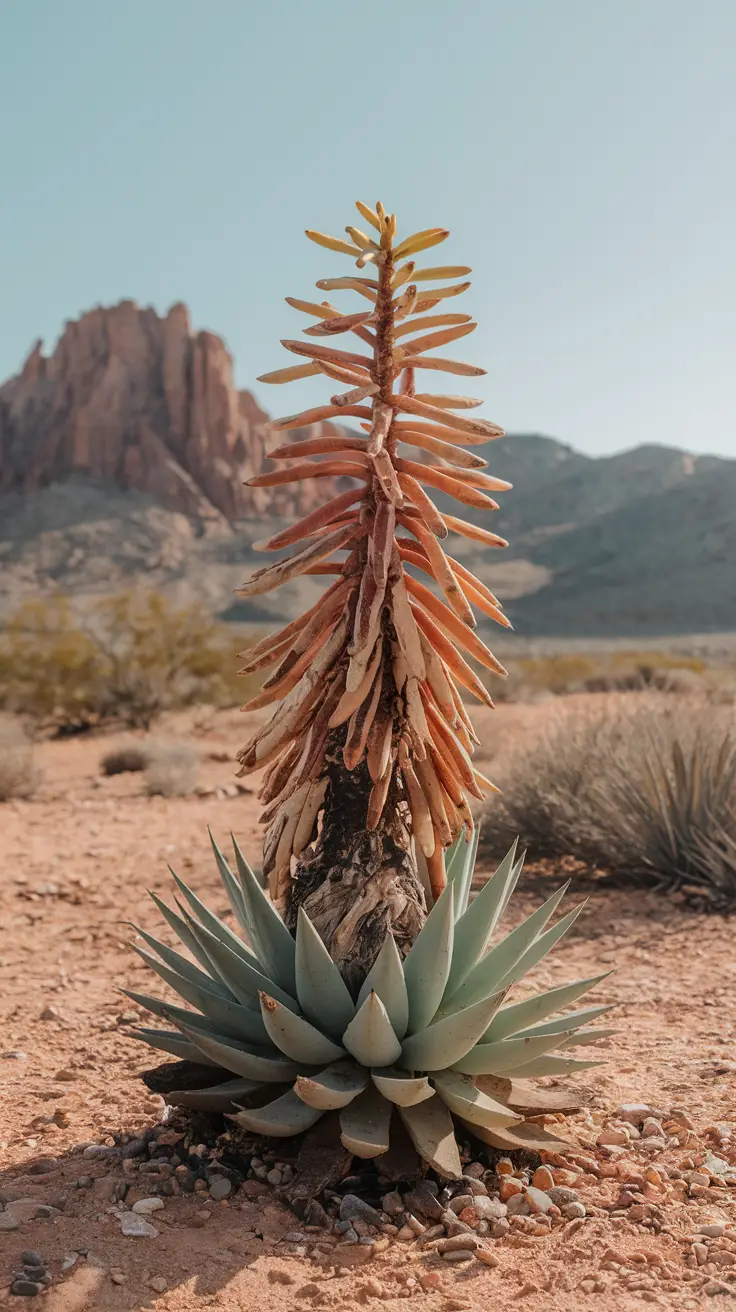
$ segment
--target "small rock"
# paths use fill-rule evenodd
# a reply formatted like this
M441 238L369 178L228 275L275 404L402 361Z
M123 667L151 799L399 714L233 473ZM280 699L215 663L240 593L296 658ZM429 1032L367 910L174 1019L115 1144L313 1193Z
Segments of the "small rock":
M9 1050L0 1054L1 1058L22 1061L27 1061L28 1057L27 1053L21 1050Z
M120 1218L120 1225L122 1234L129 1237L158 1237L159 1231L141 1216L133 1212L124 1212Z
M597 1145L602 1147L615 1146L626 1146L629 1142L629 1137L626 1131L621 1129L610 1128L601 1132L598 1136L596 1141Z
M168 1282L164 1276L154 1276L148 1281L149 1288L153 1289L156 1292L163 1293L168 1287Z
M26 1296L30 1297L35 1296L43 1292L45 1286L41 1283L23 1278L17 1278L12 1283L10 1287L10 1293L14 1295Z
M721 1238L724 1234L727 1226L722 1222L705 1224L698 1227L698 1233L711 1238Z
M442 1260L447 1262L456 1263L472 1260L473 1254L469 1251L449 1251L442 1254Z
M21 1265L28 1267L44 1267L44 1260L41 1254L36 1250L26 1250L21 1253Z
M733 1294L733 1287L723 1282L714 1279L703 1287L702 1292L709 1295L729 1294ZM736 1062L732 1065L736 1066Z
M522 1192L522 1186L521 1181L512 1176L504 1175L499 1190L499 1196L501 1201L508 1203L512 1197Z
M552 1198L544 1190L529 1185L525 1196L533 1213L547 1213L554 1204Z
M77 1263L79 1256L78 1252L74 1252L66 1255L63 1259L61 1265L61 1270L66 1271L72 1269Z
M61 1013L52 1005L47 1005L42 1011L39 1016L39 1019L45 1021L52 1021L61 1020Z
M277 1166L267 1171L266 1180L274 1187L279 1187L282 1183L282 1172Z
M210 1196L216 1201L220 1201L228 1197L232 1190L232 1185L230 1180L223 1176L215 1179L210 1183L209 1190Z
M373 1253L379 1253L387 1250L389 1246L389 1237L381 1237L375 1239L373 1242Z
M434 1221L439 1221L442 1217L444 1210L438 1199L428 1186L427 1182L420 1179L404 1197L404 1207L412 1213L418 1213Z
M472 1233L462 1234L438 1240L436 1244L436 1251L442 1254L459 1251L473 1251L480 1246L480 1242L476 1235Z
M339 1216L342 1221L351 1221L358 1217L373 1225L379 1226L382 1222L381 1214L376 1209L354 1194L345 1194L341 1200Z
M535 1188L548 1193L554 1185L554 1179L551 1171L549 1167L543 1165L537 1168L532 1175L531 1184Z
M53 1077L55 1081L64 1082L75 1082L79 1078L77 1074L69 1069L63 1068L57 1072Z
M649 1104L643 1104L632 1103L621 1105L616 1113L616 1118L627 1122L640 1128L650 1111Z
M587 1214L587 1210L584 1204L580 1201L573 1201L562 1205L561 1209L561 1213L564 1218L568 1220L581 1219L585 1218Z
M416 1236L423 1235L426 1231L427 1227L409 1212L406 1216L405 1224Z
M27 1169L28 1175L43 1175L50 1174L57 1170L59 1164L57 1159L53 1157L40 1157L30 1164Z
M569 1203L576 1202L579 1200L579 1195L576 1190L569 1187L553 1185L547 1192L554 1205L561 1207Z
M268 1270L268 1278L270 1283L288 1285L294 1283L294 1279L291 1274L283 1270L275 1269Z
M455 1214L459 1215L465 1208L473 1206L475 1199L473 1194L456 1194L450 1201L449 1207Z
M396 1237L397 1239L405 1242L414 1240L416 1237L413 1230L409 1226L405 1225L398 1230Z
M507 1205L507 1212L508 1216L522 1216L529 1215L531 1211L531 1207L524 1194L518 1193L509 1198Z
M390 1216L395 1216L404 1211L404 1204L400 1195L396 1189L384 1195L381 1201L383 1211Z
M499 1258L488 1248L482 1245L474 1249L474 1254L477 1260L489 1267L497 1267L499 1264Z
M283 1241L289 1243L302 1243L305 1239L305 1234L301 1231L291 1231L283 1235Z
M126 1277L123 1271L118 1268L112 1268L109 1273L111 1281L117 1285L121 1285L125 1283Z
M5 1232L13 1231L19 1228L21 1223L18 1219L9 1212L5 1211L0 1213L0 1233Z
M163 1200L159 1197L155 1196L141 1199L135 1202L132 1209L134 1213L145 1215L164 1208Z
M464 1176L478 1179L482 1179L486 1173L486 1169L481 1162L473 1162L465 1167Z
M510 1224L507 1218L503 1217L496 1221L492 1222L491 1229L492 1237L498 1239L503 1238L510 1230Z

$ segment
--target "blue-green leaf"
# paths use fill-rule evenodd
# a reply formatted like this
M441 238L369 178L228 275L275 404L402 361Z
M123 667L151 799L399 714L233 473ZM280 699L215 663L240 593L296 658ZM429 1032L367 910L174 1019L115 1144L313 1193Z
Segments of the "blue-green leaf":
M453 959L442 1003L452 998L483 952L501 915L507 899L516 883L520 866L514 864L515 844L491 877L457 921L455 927Z
M231 835L242 889L246 913L251 926L251 932L257 954L268 974L282 989L292 996L296 994L295 959L295 942L246 860L235 838Z
M360 990L357 1004L359 1008L372 991L376 993L383 1003L395 1034L399 1040L403 1039L408 1025L409 1005L402 960L392 933L388 930L381 949Z
M270 1039L281 1052L294 1061L313 1066L325 1066L345 1056L345 1050L336 1044L302 1017L295 1014L266 992L261 992L260 1001L263 1020Z
M300 907L298 913L296 943L296 985L299 1004L305 1016L333 1038L339 1039L355 1014L355 1006L338 968L332 960L328 951L304 909Z
M454 898L453 887L448 884L438 899L404 961L403 970L409 1002L408 1033L415 1033L425 1028L433 1019L443 995L453 959L454 923Z
M393 1030L385 1007L376 993L371 992L360 1007L342 1037L343 1045L362 1065L382 1067L393 1064L401 1054L401 1045Z

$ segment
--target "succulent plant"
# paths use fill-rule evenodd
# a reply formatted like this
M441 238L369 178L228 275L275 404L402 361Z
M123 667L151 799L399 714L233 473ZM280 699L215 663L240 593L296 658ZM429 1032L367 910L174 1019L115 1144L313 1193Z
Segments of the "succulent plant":
M223 1110L248 1131L282 1137L308 1130L326 1111L338 1111L343 1143L357 1156L371 1158L388 1150L391 1116L399 1116L420 1155L442 1175L455 1179L462 1173L453 1120L496 1148L553 1147L560 1142L536 1125L525 1124L522 1110L550 1110L515 1083L534 1076L566 1074L596 1064L573 1054L613 1031L590 1027L609 1008L602 1004L566 1011L605 976L577 980L508 1004L508 991L550 951L576 919L580 906L549 926L566 889L559 890L512 931L491 944L524 864L514 845L471 903L469 896L477 847L477 829L473 841L458 838L449 855L447 884L403 961L390 932L355 998L302 908L294 938L234 842L235 873L213 840L218 869L242 937L227 926L175 875L180 896L176 912L151 893L156 904L191 956L186 957L140 929L146 948L135 946L140 956L195 1012L131 991L128 996L176 1029L138 1029L136 1036L157 1049L217 1069L211 1086L167 1095L177 1105Z
M408 808L413 836L426 859L433 896L440 896L445 880L443 850L473 826L469 798L484 798L494 785L471 763L477 739L463 699L466 692L492 707L491 695L466 658L502 676L506 671L477 635L473 606L502 627L510 624L494 594L441 544L452 533L495 548L508 545L496 532L438 510L426 486L486 513L499 509L491 494L511 485L484 472L488 461L465 448L504 435L499 425L467 413L482 402L472 396L415 391L418 371L472 377L486 373L481 367L431 353L470 334L477 326L469 314L444 309L469 287L467 266L418 267L417 256L448 238L447 229L431 228L397 241L395 216L358 202L357 209L372 231L347 226L348 241L308 230L306 236L328 251L352 258L362 272L318 281L321 290L359 293L364 310L343 314L331 303L286 298L292 307L316 320L301 339L282 342L304 362L263 375L258 381L277 385L320 374L347 387L328 403L267 423L271 432L299 435L269 452L277 467L249 481L262 488L323 478L351 479L353 484L296 523L253 545L264 551L296 550L257 572L238 592L246 598L262 594L300 575L337 575L315 606L250 648L242 674L274 667L246 711L277 704L273 716L259 727L239 755L243 774L267 768L259 793L265 805L264 867L276 898L287 890L292 863L312 842L328 786L325 759L331 732L341 729L340 747L346 769L353 772L365 759L369 771L366 828L376 831L386 806ZM364 432L302 437L299 431L316 422L355 419ZM343 334L359 337L363 353L337 348L332 339Z

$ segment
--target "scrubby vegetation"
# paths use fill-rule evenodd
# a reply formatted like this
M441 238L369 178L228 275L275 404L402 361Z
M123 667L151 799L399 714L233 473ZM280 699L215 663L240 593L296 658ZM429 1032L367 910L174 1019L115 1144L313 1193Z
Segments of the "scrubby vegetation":
M157 593L130 592L98 601L81 615L66 597L26 602L11 616L0 638L0 706L63 731L87 728L107 722L117 722L131 727L148 728L162 711L192 704L236 705L258 684L239 681L233 672L236 647L245 645L228 626L217 622L197 604L178 604Z
M192 793L196 783L199 759L196 751L185 743L167 744L152 743L148 750L145 772L146 791L151 796L175 797L186 796Z
M39 781L39 776L34 763L32 743L22 728L21 724L9 717L0 717L0 802L31 796L34 792Z
M101 761L101 770L104 775L109 776L125 773L135 773L144 771L149 763L150 757L150 749L147 745L133 742L114 749L105 754Z
M514 702L534 700L550 695L558 696L586 692L671 692L686 695L707 696L724 702L733 701L736 693L732 664L728 666L706 659L704 655L653 649L615 649L570 651L509 658L509 678L500 688L494 684L494 699Z
M501 851L509 835L519 835L535 857L557 857L573 854L587 863L623 877L676 890L696 890L718 904L736 903L736 728L732 715L705 702L665 697L618 701L605 709L562 712L531 752L511 760L506 777L498 779L504 793L487 808L484 838L486 845Z

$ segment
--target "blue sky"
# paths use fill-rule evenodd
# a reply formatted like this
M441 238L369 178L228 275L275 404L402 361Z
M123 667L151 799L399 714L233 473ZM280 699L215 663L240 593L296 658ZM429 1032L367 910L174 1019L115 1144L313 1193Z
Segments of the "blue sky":
M453 230L440 258L474 267L474 286L456 307L471 310L481 324L460 353L487 368L485 412L509 429L546 432L596 455L651 441L736 456L736 174L734 170L736 5L730 0L375 0L368 6L337 0L138 0L7 0L0 13L0 379L14 372L37 336L51 349L64 321L92 306L130 297L163 311L178 299L190 304L194 325L222 333L235 357L239 385L288 361L278 339L296 335L303 319L282 302L286 294L309 298L316 278L349 271L349 261L313 247L302 235L307 225L338 234L355 219L354 199L381 200L398 215L400 232L442 224ZM284 414L325 395L320 383L307 380L283 389L254 388L263 404Z

